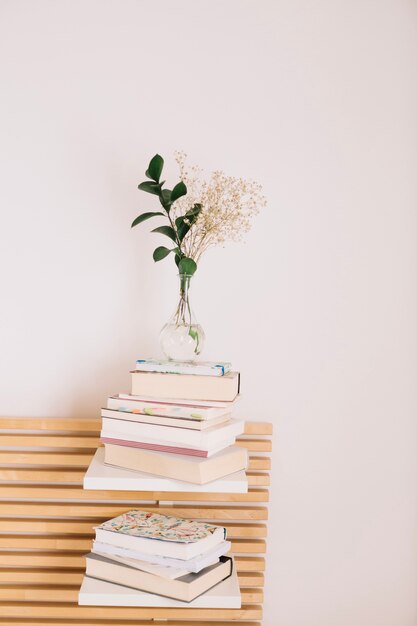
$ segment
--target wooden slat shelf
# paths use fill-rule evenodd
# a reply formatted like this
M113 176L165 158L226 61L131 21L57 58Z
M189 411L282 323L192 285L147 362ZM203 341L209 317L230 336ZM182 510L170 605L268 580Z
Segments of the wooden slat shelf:
M27 466L34 467L53 466L54 470L77 467L86 470L93 456L93 451L87 452L83 451L75 453L66 450L61 452L35 451L19 451L0 450L0 466L6 467L16 467ZM264 457L250 456L249 463L249 470L269 470L272 466L269 458L265 456Z
M79 586L58 586L54 585L40 586L28 586L23 587L18 585L0 585L0 602L4 600L14 602L18 601L31 602L56 602L60 603L65 602L78 603ZM262 603L263 599L263 593L261 589L255 588L244 588L241 593L242 595L242 602L250 604L255 603Z
M2 626L49 626L72 626L79 623L72 620L58 619L54 619L53 622L46 618L41 620L37 619L27 619L11 618L6 621L2 620ZM126 622L119 619L115 620L107 620L104 622L101 620L92 620L83 620L82 626L101 626L106 623L109 626L155 626L156 622L152 620L138 620ZM198 622L193 620L184 622L184 620L180 621L174 620L169 620L169 626L214 626L233 626L233 622L228 621L226 622L221 621L209 622L198 620ZM241 622L239 619L238 626L261 626L261 622Z
M249 450L248 494L238 494L86 490L82 488L83 476L99 442L100 419L40 418L0 417L0 625L20 626L155 626L155 620L166 620L167 626L250 626L261 626L265 561L268 509L268 495L272 425L264 422L248 422L237 444ZM94 526L133 507L224 524L228 532L242 593L242 609L92 607L77 606L77 597L85 567L85 554L90 549Z
M157 622L153 620L142 620L128 621L117 619L103 621L89 620L84 620L81 622L77 620L55 619L52 622L49 618L37 619L31 619L10 618L1 621L2 626L75 626L79 625L86 626L102 626L105 624L108 626L156 626ZM189 620L185 621L169 620L169 626L236 626L236 622L240 626L261 626L261 623L252 621L218 621L214 622Z
M28 552L20 551L10 551L2 550L0 553L0 567L12 567L26 568L31 566L36 567L79 568L85 567L85 557L86 551L76 552L42 552L33 550ZM264 571L265 567L265 561L263 557L238 556L234 558L237 572L243 572Z
M258 620L262 618L262 607L258 605L242 605L241 609L216 609L178 608L118 607L80 606L73 603L46 603L42 602L36 603L5 601L0 603L0 614L3 618L7 617L59 619L71 618L80 620L92 618L106 620L119 619L117 620L164 619L176 618L185 620L201 618L215 620Z
M77 536L73 537L45 536L0 535L0 551L7 550L23 549L67 551L81 550L87 552L91 549L91 536L83 537ZM264 554L266 550L264 540L242 539L232 539L232 553Z
M22 434L9 433L5 434L0 434L0 447L15 447L20 448L24 447L37 448L45 448L83 449L94 450L102 446L99 437L87 436L70 436L51 434L53 435L35 434ZM264 439L237 438L236 445L247 448L250 451L258 451L267 452L271 450L271 441Z
M212 493L204 493L204 499L201 493L168 492L156 491L123 491L89 490L78 487L64 485L55 487L47 486L8 485L0 484L0 499L10 500L14 499L37 500L37 499L83 501L108 501L115 502L119 501L136 503L136 502L150 499L161 501L199 501L203 499L209 502L213 501L220 502L268 502L269 490L261 489L250 490L244 494ZM148 497L152 492L152 498Z
M60 484L71 483L77 483L82 485L83 478L85 473L85 469L74 470L68 469L58 469L10 468L0 467L0 484L3 482L41 483L48 484L56 483ZM247 471L248 483L250 487L258 487L269 486L270 482L268 473L255 472Z
M95 433L99 433L101 429L101 418L96 418L91 419L85 418L55 418L51 417L41 418L32 417L28 418L22 417L10 417L0 416L0 429L15 430L28 430L69 431L73 432L84 431ZM253 422L247 421L245 424L245 435L272 435L272 424L267 422Z
M39 569L22 569L13 568L9 569L0 569L0 585L20 584L25 585L29 584L46 585L76 585L80 586L84 575L84 569L64 570L49 569L45 568ZM264 574L260 572L252 572L254 573L242 572L238 576L241 587L264 587Z
M40 534L47 534L52 537L56 534L83 535L93 536L94 532L93 528L103 522L108 518L102 517L92 521L79 520L33 519L28 520L17 518L6 518L0 519L0 534L9 533L9 534L24 533L27 535ZM228 538L265 538L267 534L267 528L265 524L240 523L234 523L230 522L226 524Z

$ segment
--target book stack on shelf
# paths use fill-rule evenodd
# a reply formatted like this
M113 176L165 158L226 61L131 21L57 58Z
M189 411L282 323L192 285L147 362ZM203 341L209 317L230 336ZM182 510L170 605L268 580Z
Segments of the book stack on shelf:
M232 419L231 412L239 394L240 376L238 372L232 372L230 363L182 363L149 359L137 361L135 370L131 373L132 381L131 394L119 394L108 398L107 405L101 412L102 420L101 440L105 447L98 450L84 478L84 487L88 489L109 489L213 492L246 493L248 488L245 471L248 461L246 449L235 445L236 437L244 432L244 420Z
M206 523L138 510L132 510L102 524L95 529L96 534L91 553L86 556L86 573L79 595L79 604L89 605L134 606L192 606L208 608L240 608L240 590L232 558L225 556L231 545L226 539L226 528Z

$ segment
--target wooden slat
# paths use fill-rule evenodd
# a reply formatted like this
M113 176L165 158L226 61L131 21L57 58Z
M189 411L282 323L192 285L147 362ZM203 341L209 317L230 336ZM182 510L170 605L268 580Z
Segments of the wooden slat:
M4 585L0 585L0 601L17 602L21 601L26 602L78 603L79 587L71 586L66 587L53 585L43 586L38 586ZM263 593L261 589L257 588L245 588L241 590L242 602L250 604L255 603L262 603L263 599Z
M58 534L80 535L93 536L94 532L94 527L104 522L107 518L103 517L95 520L76 520L33 519L27 520L18 518L6 519L0 519L0 533L8 533L12 534L21 533L32 534L36 533L41 534L47 534L51 536ZM267 533L267 528L265 524L253 524L225 523L228 538L265 538Z
M251 455L249 458L249 464L248 469L251 470L270 470L271 468L271 460L270 458L266 456L260 457Z
M82 484L85 472L85 469L50 469L44 468L40 469L28 468L5 468L0 467L0 480L6 482L31 482L54 483L65 483L69 482ZM249 486L253 486L260 487L269 485L269 474L249 471L247 475Z
M51 619L76 619L80 620L87 619L117 620L164 619L174 618L179 619L196 619L201 618L219 620L258 620L262 618L262 607L258 605L242 605L242 609L219 609L175 608L113 607L83 606L67 603L57 604L59 603L0 602L0 614L2 618L21 617Z
M8 417L0 416L0 429L17 430L33 430L83 432L83 431L97 433L101 430L101 418L95 418L91 419L85 418L44 418ZM247 421L245 424L245 435L272 435L272 424L265 422L253 422Z
M106 620L106 622L88 619L81 622L77 620L54 619L53 622L46 618L38 619L31 619L9 618L1 621L2 626L75 626L79 625L86 626L102 626L105 624L108 626L132 626L132 622L118 619ZM261 623L252 621L219 621L213 622L188 620L184 621L170 620L166 626L236 626L236 622L240 626L261 626ZM146 620L135 620L134 626L155 626L158 622Z
M209 493L179 492L147 491L118 491L96 490L87 490L77 486L54 486L10 485L0 484L0 499L10 500L15 498L32 500L39 499L104 501L108 500L113 501L136 502L144 500L183 501L200 501L233 502L268 502L269 492L265 489L259 489L249 490L246 494L232 493Z
M71 469L25 468L8 468L0 467L0 480L7 482L14 482L18 481L23 482L61 483L66 483L70 482L82 484L85 473L85 468L75 469Z
M263 472L252 472L247 472L248 484L249 487L253 487L270 486L270 474Z
M54 418L42 417L38 418L34 417L6 417L2 416L0 419L0 429L17 430L73 431L72 432L84 431L98 433L101 428L101 418L80 418Z
M126 512L128 505L124 504L100 503L65 503L0 501L0 516L6 516L13 517L22 516L26 517L31 516L48 517L52 516L61 517L90 517L94 518L101 517L111 518ZM267 507L249 506L240 506L220 507L203 505L199 506L176 505L174 506L154 505L142 502L139 507L144 510L154 510L167 515L174 514L180 517L188 517L196 519L208 519L216 522L230 520L268 520L268 511Z
M20 448L25 447L38 448L38 447L74 449L88 449L92 450L102 446L99 437L89 436L64 435L46 434L16 434L0 434L0 447L16 447ZM271 441L267 439L254 439L238 438L236 445L247 448L250 451L260 451L267 452L271 451Z
M95 449L101 445L99 437L85 436L61 435L37 434L0 434L0 447L35 447L64 448L76 448Z
M47 618L38 619L22 618L6 618L1 621L2 626L95 626L132 626L132 621L116 619L108 620L104 621L90 620L83 619L82 622L78 620L55 619L51 621ZM183 620L179 621L170 619L165 626L237 626L261 626L261 622L234 621L205 621ZM156 626L159 622L152 620L134 620L134 626ZM163 621L160 626L164 626Z
M85 567L85 551L79 552L43 552L31 551L27 552L21 551L0 551L0 567L4 567L8 568L12 567L25 568L32 567L36 568L43 567L65 569L70 569L74 568L79 569ZM241 572L251 572L264 571L265 563L263 557L235 556L236 571Z
M236 441L236 445L247 448L249 451L264 452L270 452L272 449L272 442L267 439L239 439L239 437Z
M65 467L78 467L87 468L93 456L94 452L79 452L75 453L65 452L35 451L18 451L0 450L0 464L5 465L31 465L42 466Z
M65 570L51 569L27 569L10 568L8 569L0 569L0 584L17 584L28 585L32 584L55 585L81 585L84 574L84 569ZM264 587L264 574L261 572L241 572L238 576L240 587Z
M76 453L65 451L60 452L40 451L16 451L0 450L0 465L16 467L19 466L34 466L47 467L51 466L55 469L60 468L81 468L86 470L91 460L94 453L93 451L83 451ZM270 458L267 457L249 456L249 470L269 470L271 466Z
M73 537L53 536L44 536L0 535L0 550L14 550L21 549L26 550L30 549L43 550L66 551L89 551L91 548L91 537L83 537L77 536ZM241 539L232 539L232 553L252 553L259 554L265 552L265 540Z

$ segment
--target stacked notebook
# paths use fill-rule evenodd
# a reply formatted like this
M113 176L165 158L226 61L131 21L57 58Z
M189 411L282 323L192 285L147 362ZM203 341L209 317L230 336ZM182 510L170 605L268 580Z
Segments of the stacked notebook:
M104 452L99 450L85 478L84 484L85 488L117 488L116 481L127 485L129 476L103 472L103 464L123 471L136 472L139 477L145 475L173 480L171 489L157 481L149 489L179 490L181 486L177 483L185 483L192 487L210 485L213 490L242 492L247 490L247 483L244 471L247 466L247 449L235 445L236 437L244 432L244 421L231 418L232 409L239 393L240 381L239 373L231 371L230 363L182 363L147 359L137 361L135 370L131 373L132 383L131 394L121 394L109 397L106 408L102 409L102 423L101 440L104 444ZM224 489L219 482L225 477L231 477Z
M172 601L204 607L240 608L240 593L232 559L226 556L231 544L226 540L226 529L206 523L138 510L132 510L106 522L97 527L92 550L86 557L86 574L79 594L79 603L119 606L161 606L161 596L172 600L166 606L176 606Z

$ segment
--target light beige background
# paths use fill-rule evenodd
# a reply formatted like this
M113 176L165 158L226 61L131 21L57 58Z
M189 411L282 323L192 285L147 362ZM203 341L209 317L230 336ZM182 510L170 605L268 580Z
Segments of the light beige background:
M167 158L170 179L176 175L171 154L179 147L208 170L216 168L261 181L270 202L245 243L208 253L194 281L193 305L207 333L207 358L228 358L243 371L242 415L276 424L266 616L266 626L415 626L417 618L416 435L416 321L417 11L415 1L290 0L284 1L1 0L0 5L0 61L1 203L0 412L15 415L95 416L106 395L128 388L128 371L137 356L157 352L157 333L173 309L176 290L173 261L153 265L152 248L165 242L146 227L130 231L130 221L142 210L153 210L156 200L136 191L148 158L158 150Z

